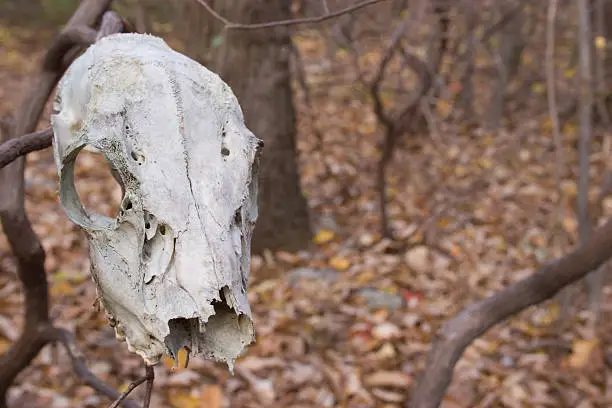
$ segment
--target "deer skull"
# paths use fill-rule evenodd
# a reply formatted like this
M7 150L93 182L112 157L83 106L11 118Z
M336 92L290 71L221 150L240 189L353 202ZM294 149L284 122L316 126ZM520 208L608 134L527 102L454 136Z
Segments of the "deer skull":
M254 341L254 331L247 296L251 236L257 216L257 182L258 154L263 144L245 126L241 109L231 89L216 75L194 61L168 47L164 41L153 36L136 34L116 34L102 39L90 48L71 65L59 84L52 115L54 155L60 179L60 200L69 218L83 229L88 236L92 275L102 304L119 340L125 339L130 350L140 355L149 364L156 364L164 353L176 358L178 350L184 347L191 353L226 362L230 367L246 346ZM87 211L80 201L74 185L74 162L82 148L92 148L102 152L118 176L125 190L118 216L114 219Z

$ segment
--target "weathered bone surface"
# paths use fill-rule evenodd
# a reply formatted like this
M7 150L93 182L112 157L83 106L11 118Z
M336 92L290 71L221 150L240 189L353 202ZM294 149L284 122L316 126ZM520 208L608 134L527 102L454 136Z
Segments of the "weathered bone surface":
M219 77L191 59L172 50L158 37L136 34L116 34L103 39L91 47L71 65L60 83L53 108L54 154L59 173L61 202L70 219L82 227L88 235L93 277L102 303L119 339L125 339L130 350L141 355L148 364L156 364L164 353L174 357L185 346L191 353L226 362L230 365L255 338L247 295L251 236L257 216L257 178L258 152L263 144L245 126L241 109L232 91ZM74 162L82 148L92 148L100 151L116 171L125 190L118 217L114 219L87 211L80 202L74 183Z

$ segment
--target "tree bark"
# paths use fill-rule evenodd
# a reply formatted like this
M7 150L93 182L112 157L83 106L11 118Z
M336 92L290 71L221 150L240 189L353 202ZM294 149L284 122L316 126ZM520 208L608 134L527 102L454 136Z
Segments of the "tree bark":
M202 7L196 11L189 5L188 26L199 38L192 38L188 43L187 53L220 75L231 87L241 104L248 128L265 142L260 171L259 198L260 212L252 243L253 253L260 253L265 249L295 251L306 247L312 238L307 203L300 187L296 146L296 120L289 64L291 41L290 33L286 27L278 27L259 30L223 30L223 24L209 15ZM290 0L257 1L219 0L208 2L219 14L231 21L250 24L291 18Z
M589 2L585 0L577 0L579 23L579 31L578 35L579 47L579 87L580 91L579 108L579 171L577 205L577 211L579 226L579 233L580 241L584 242L589 238L592 228L591 221L589 217L589 201L588 197L589 179L590 156L593 122L593 99L592 66L592 33L589 12ZM588 290L589 308L597 321L602 296L603 270L599 269L590 273L586 278L586 282Z

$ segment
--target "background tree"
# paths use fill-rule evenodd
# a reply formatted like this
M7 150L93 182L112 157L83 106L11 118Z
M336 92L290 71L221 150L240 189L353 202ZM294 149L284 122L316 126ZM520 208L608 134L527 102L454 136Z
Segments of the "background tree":
M213 16L199 4L194 2L184 2L182 16L185 20L186 41L186 52L217 73L230 85L242 105L247 125L256 135L264 140L265 146L261 161L259 194L260 212L252 243L254 253L261 253L264 249L296 251L307 247L312 236L307 202L301 190L296 147L296 115L294 106L290 67L291 41L290 31L285 27L252 31L224 30L224 24ZM230 21L249 24L291 19L291 0L262 1L223 1L209 2L210 7Z

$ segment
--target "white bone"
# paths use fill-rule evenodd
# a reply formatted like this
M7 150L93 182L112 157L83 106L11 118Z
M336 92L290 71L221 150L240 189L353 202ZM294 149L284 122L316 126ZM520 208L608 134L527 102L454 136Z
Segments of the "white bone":
M251 236L257 216L257 181L258 153L262 144L246 127L240 107L230 88L216 75L194 61L172 50L162 40L152 36L135 34L117 34L101 39L71 65L59 85L52 115L54 155L60 178L60 199L69 218L82 227L88 235L93 278L106 312L120 339L125 338L130 350L141 355L148 364L156 364L164 353L174 357L179 349L185 346L194 354L226 362L231 368L235 359L255 337L247 295ZM113 219L84 210L74 186L73 166L82 147L101 151L120 176L125 192L118 217Z

